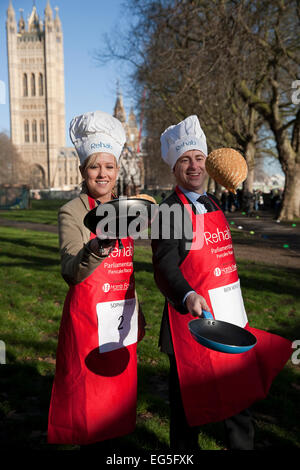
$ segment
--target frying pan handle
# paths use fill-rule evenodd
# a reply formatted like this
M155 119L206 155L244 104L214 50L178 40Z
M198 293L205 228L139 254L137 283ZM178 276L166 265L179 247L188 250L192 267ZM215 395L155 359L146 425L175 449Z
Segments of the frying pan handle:
M213 314L212 316L211 312L207 311L202 309L202 314L205 319L213 319Z

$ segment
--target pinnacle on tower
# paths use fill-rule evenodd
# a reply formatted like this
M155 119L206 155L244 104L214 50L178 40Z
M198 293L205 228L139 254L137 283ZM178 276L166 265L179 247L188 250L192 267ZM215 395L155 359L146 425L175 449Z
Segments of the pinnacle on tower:
M50 4L49 0L48 0L46 5L44 13L45 13L45 20L48 20L49 21L53 19L53 14Z
M31 32L39 31L39 18L36 7L34 4L32 11L28 20L28 31Z
M55 12L56 12L54 21L56 26L59 27L61 27L61 21L59 15L59 7L55 7Z
M7 11L7 17L10 21L14 21L15 19L15 11L12 4L12 0L10 0Z
M130 127L136 127L137 125L136 121L136 117L132 106L131 105L128 121Z
M23 14L24 10L20 8L19 10L20 14L20 18L18 23L19 33L20 33L24 32L26 27L24 17L23 19Z
M119 84L119 79L117 82L117 96L116 103L114 109L114 117L115 117L121 121L123 123L127 122L126 121L126 114L123 102L123 97L120 91Z

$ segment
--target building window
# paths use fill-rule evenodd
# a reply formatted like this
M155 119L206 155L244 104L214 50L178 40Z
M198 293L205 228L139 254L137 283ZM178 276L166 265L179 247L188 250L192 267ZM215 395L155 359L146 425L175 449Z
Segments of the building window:
M36 96L36 88L35 77L34 73L32 73L31 78L31 96Z
M27 120L25 120L24 125L24 131L25 141L26 143L30 141L29 136L29 121Z
M23 96L26 97L28 96L28 80L27 75L25 72L23 75Z
M36 120L33 120L32 125L32 138L33 142L37 142L37 124Z
M41 120L40 123L40 142L45 142L45 125L44 120Z
M44 92L43 81L43 75L41 72L39 75L39 96L43 96Z

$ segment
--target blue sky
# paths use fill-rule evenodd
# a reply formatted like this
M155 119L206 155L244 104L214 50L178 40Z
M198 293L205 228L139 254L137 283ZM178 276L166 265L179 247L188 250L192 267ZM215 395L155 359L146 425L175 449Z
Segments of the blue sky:
M87 111L99 109L112 114L116 98L117 80L119 79L121 90L123 94L125 108L128 115L131 106L134 106L134 100L130 98L128 89L126 85L124 70L124 64L113 63L101 68L95 59L95 51L104 45L104 34L113 35L122 28L122 24L126 19L126 12L122 6L122 0L50 0L50 5L55 15L54 7L59 7L59 15L62 23L64 38L66 130L66 146L72 146L68 134L68 125L73 117ZM9 133L10 128L9 121L9 106L6 37L6 16L9 0L0 0L0 79L5 85L5 104L0 104L0 130ZM24 9L23 15L25 20L31 12L34 2L33 0L11 0L18 20L20 16L19 9ZM44 20L44 10L48 0L36 0L35 4L39 15Z

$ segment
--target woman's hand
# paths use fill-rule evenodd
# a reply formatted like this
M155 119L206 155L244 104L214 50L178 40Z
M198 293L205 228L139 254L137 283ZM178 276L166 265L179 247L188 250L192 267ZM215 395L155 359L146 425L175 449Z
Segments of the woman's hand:
M193 293L189 294L185 301L186 307L191 314L195 317L202 317L202 310L210 311L208 310L210 310L205 299L203 297L196 293Z
M116 239L111 239L99 240L98 238L94 238L89 242L89 246L92 252L101 257L108 256L114 248L116 243Z

